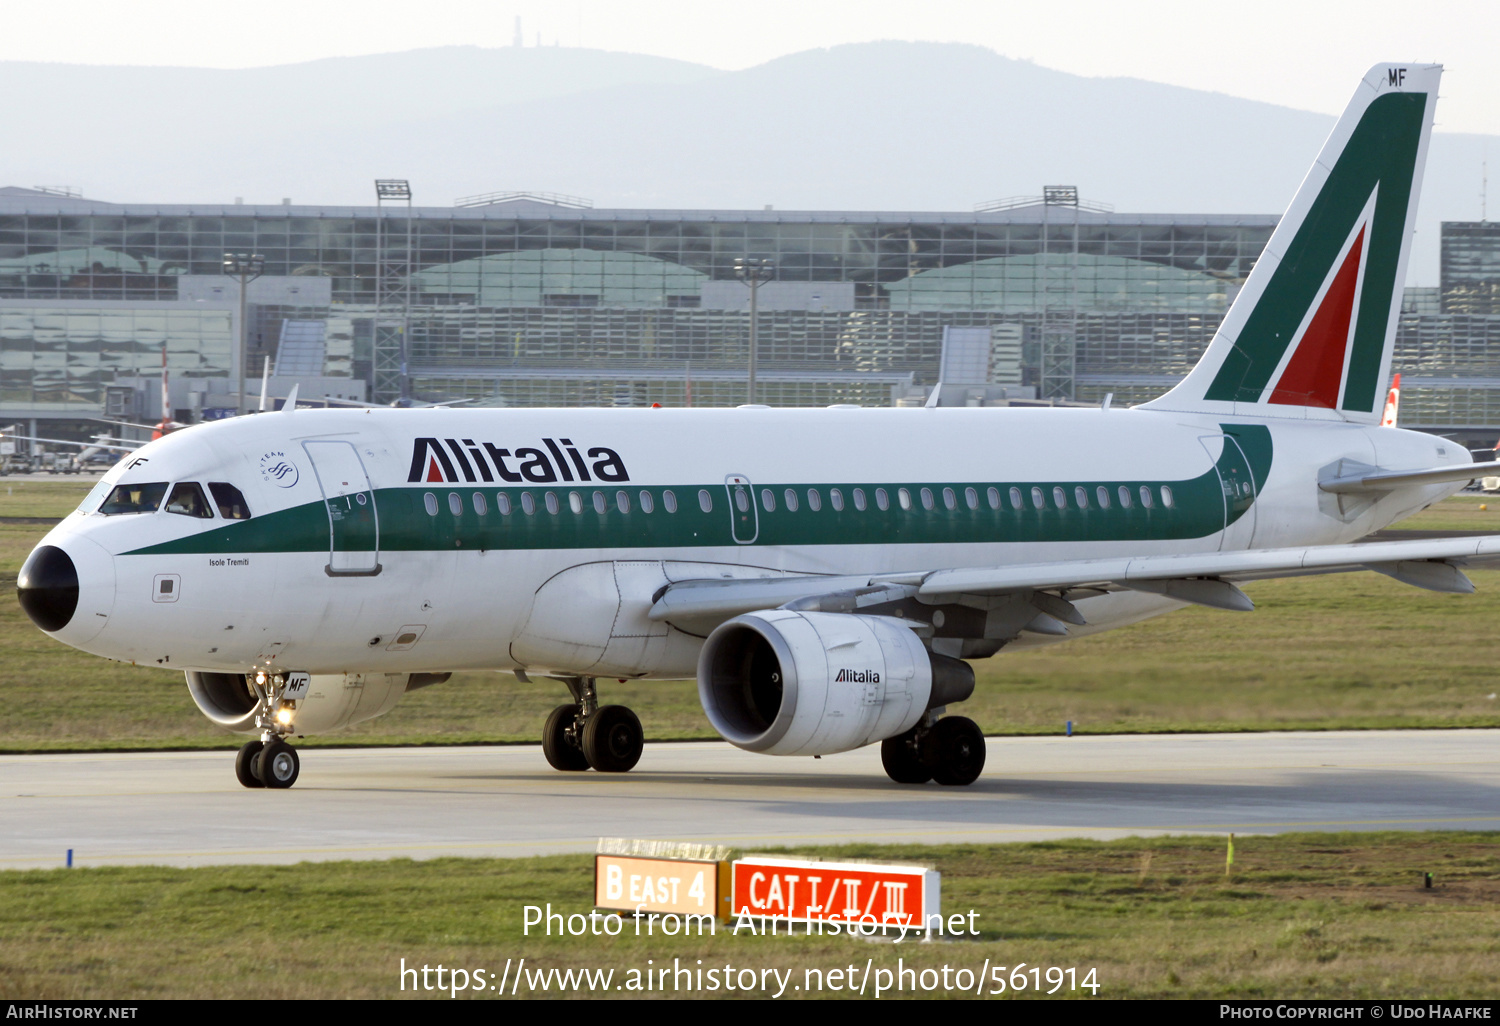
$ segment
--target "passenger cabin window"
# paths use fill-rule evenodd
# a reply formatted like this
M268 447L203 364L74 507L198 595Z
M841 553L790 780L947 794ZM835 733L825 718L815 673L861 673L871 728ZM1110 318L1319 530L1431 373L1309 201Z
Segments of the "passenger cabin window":
M670 514L677 512L677 501L674 492L669 489L665 489L662 495L663 506L666 512Z
M821 493L815 489L808 489L806 494L808 506L812 511L816 512L820 510L821 506Z
M867 507L866 497L863 489L855 488L852 493L855 509L859 511L864 511Z
M1096 496L1100 508L1105 509L1110 509L1110 493L1106 486L1101 485L1096 487Z
M496 505L498 510L502 516L508 516L512 510L510 499L506 493L501 492L496 494Z
M239 489L231 484L223 482L210 482L208 487L222 518L229 520L249 519L251 515L243 495Z
M844 508L844 499L841 490L836 488L831 488L829 495L830 504L835 511L842 511Z
M999 489L994 487L987 488L986 496L989 507L994 510L999 510L1001 507L1001 499Z
M1065 490L1059 486L1054 486L1052 492L1054 504L1057 509L1067 509L1067 499Z
M1041 488L1033 486L1030 490L1032 503L1035 509L1040 510L1045 507L1045 498Z
M429 516L436 516L438 513L438 502L436 496L430 492L426 492L423 497L424 507Z
M875 492L876 504L881 511L886 511L889 507L889 498L886 489L882 488L877 488Z
M1129 487L1125 485L1120 485L1117 492L1121 507L1127 509L1132 508L1133 503L1131 493Z
M899 504L902 510L910 510L912 507L912 498L910 492L907 488L903 487L898 489L898 498Z
M1160 489L1163 507L1172 508L1175 504L1175 499L1172 490L1169 486L1163 485Z
M786 507L789 512L794 512L798 510L799 506L797 493L794 489L788 488L784 490L783 496Z
M932 510L934 507L934 501L933 494L930 488L923 487L920 491L920 498L922 506L925 510Z
M116 486L100 507L99 512L106 515L133 513L153 513L159 508L167 490L167 482L121 485Z
M447 497L448 506L451 514L456 517L462 516L463 511L463 505L461 497L456 493L450 492Z
M712 497L709 491L705 489L700 489L698 493L698 497L701 510L706 513L712 512L713 506L713 502Z
M179 482L174 486L165 506L165 512L199 518L212 518L212 512L200 485L194 482Z
M592 504L596 513L602 515L607 511L607 501L603 492L595 490L592 496Z
M581 514L583 510L583 500L581 494L576 491L570 491L568 496L569 508L575 514Z
M1020 511L1023 507L1023 501L1021 489L1012 486L1009 490L1009 496L1012 509Z
M1154 505L1153 496L1149 486L1143 485L1139 489L1139 493L1142 506L1150 510Z
M645 513L649 514L654 511L654 500L652 495L649 491L643 490L639 494L639 501L641 510Z
M761 495L763 508L768 512L774 512L776 508L776 503L774 493L771 489L763 489Z
M1076 486L1074 490L1076 505L1081 509L1087 509L1089 505L1089 499L1087 489L1082 486Z

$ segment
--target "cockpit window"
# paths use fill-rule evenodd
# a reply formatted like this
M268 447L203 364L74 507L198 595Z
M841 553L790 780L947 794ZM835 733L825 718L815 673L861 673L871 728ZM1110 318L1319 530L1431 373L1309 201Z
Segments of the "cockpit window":
M163 482L125 484L116 486L99 508L99 513L107 515L135 513L153 513L158 509L167 490L167 483Z
M101 501L111 490L111 485L101 480L94 485L77 509L81 513L91 513L97 509Z
M224 482L210 482L209 487L221 517L231 520L250 519L250 513L243 495L237 487Z
M201 486L194 482L179 482L173 488L165 508L165 512L201 518L211 518L213 514L206 500Z

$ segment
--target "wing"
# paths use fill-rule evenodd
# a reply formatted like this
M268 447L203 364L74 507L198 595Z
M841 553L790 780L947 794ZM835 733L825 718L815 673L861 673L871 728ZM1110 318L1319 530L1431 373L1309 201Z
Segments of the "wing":
M1031 619L1011 617L1016 629L1046 634L1066 634L1066 623L1081 625L1085 622L1068 598L1118 591L1144 592L1221 609L1247 611L1254 607L1237 583L1261 579L1372 570L1413 586L1441 592L1470 593L1475 589L1463 569L1500 566L1500 534L1470 537L1361 542L1327 546L1074 560L890 574L684 581L669 586L655 599L648 616L700 634L741 613L778 607L830 612L900 613L904 604L969 606L986 611L1008 598L1022 601Z

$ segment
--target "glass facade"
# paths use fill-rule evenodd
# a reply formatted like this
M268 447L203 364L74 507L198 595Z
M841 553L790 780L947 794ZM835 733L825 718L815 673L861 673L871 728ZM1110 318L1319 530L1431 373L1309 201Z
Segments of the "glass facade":
M174 304L137 305L123 302L95 305L71 304L16 306L0 302L0 409L88 416L104 403L104 391L117 377L160 374L164 346L170 373L183 377L226 377L232 364L233 311L223 309L181 308Z
M112 377L154 372L164 340L174 369L197 377L227 375L234 327L220 269L225 252L257 252L265 259L265 278L251 292L244 368L253 378L275 353L284 322L325 320L326 374L369 380L386 401L404 349L412 394L421 399L472 398L514 405L742 402L750 323L734 261L746 257L771 260L775 276L762 290L757 333L762 402L883 404L937 378L944 328L985 328L1021 340L1018 379L1045 397L1139 403L1171 387L1198 359L1275 228L1275 216L1128 215L1046 202L975 214L577 209L528 199L458 208L377 208L124 206L0 188L0 409L68 409L95 404ZM1407 290L1394 366L1408 379L1403 421L1441 427L1500 424L1500 226L1463 222L1443 224L1441 288ZM396 267L408 288L376 291ZM324 299L308 306L309 282Z

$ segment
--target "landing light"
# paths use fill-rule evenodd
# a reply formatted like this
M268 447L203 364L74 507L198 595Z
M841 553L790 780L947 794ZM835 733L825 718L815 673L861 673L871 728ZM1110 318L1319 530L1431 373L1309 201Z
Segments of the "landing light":
M281 708L276 714L276 718L277 722L284 726L290 725L293 718L293 713L291 709L287 708Z

